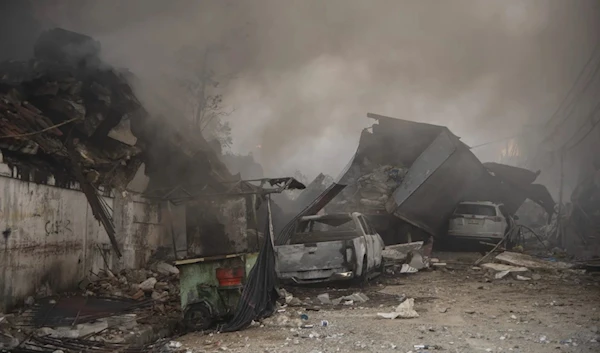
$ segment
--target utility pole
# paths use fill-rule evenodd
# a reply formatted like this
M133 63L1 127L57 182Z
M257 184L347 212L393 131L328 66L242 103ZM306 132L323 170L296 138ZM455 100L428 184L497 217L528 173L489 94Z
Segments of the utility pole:
M564 247L563 240L564 235L562 229L563 196L564 184L564 159L566 150L564 145L560 150L560 163L559 200L558 210L557 217L557 239L562 248Z

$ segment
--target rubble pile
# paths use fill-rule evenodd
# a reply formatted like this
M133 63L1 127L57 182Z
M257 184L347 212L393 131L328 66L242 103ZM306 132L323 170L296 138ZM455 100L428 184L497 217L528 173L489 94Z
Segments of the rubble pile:
M357 180L358 192L360 199L360 205L367 208L375 208L384 209L387 201L393 192L400 184L406 173L406 169L401 168L388 165L377 168L369 174L364 175Z
M360 167L360 170L351 170L347 175L348 181L350 185L340 193L340 195L333 199L332 203L329 208L330 212L354 212L358 210L369 213L376 213L379 211L385 211L386 203L394 191L402 182L408 170L407 168L396 166L386 165L375 167L368 164Z
M5 162L32 171L45 171L54 175L57 183L73 180L72 164L80 164L85 178L96 185L126 184L135 174L141 163L140 156L141 148L135 145L138 140L129 132L125 133L119 132L133 120L146 114L126 81L126 75L102 63L98 57L100 50L100 44L88 36L56 28L43 33L36 43L33 60L21 62L12 61L0 63L0 144ZM75 150L77 161L73 161L69 149Z
M175 310L179 310L177 307L179 299L179 270L175 267L161 261L150 266L150 269L134 269L124 270L117 274L113 274L110 270L104 271L97 275L95 279L89 278L82 283L81 289L85 291L86 295L95 296L111 296L131 298L137 300L152 299L163 304L161 308L168 312Z
M19 313L7 315L0 314L0 349L14 347L23 342L24 346L43 344L61 348L61 344L93 345L97 342L112 344L125 344L135 346L143 346L158 339L171 336L182 316L180 307L179 288L179 272L177 268L164 262L156 262L147 269L131 270L124 270L116 274L108 270L89 276L78 285L83 293L62 293L48 297L44 296L36 298L30 297L26 300L26 307Z

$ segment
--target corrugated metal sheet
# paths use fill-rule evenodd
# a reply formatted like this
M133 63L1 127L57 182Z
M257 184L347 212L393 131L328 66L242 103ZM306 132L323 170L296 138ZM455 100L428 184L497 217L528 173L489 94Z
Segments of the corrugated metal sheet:
M446 228L448 218L455 208L457 203L463 200L465 193L486 173L484 168L478 160L466 146L448 130L444 129L438 136L417 159L411 167L400 187L394 192L387 205L387 211L415 226L420 228L432 235L441 235Z

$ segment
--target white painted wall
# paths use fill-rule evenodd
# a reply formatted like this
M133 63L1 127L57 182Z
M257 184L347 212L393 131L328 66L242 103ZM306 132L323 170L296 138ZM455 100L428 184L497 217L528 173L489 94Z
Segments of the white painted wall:
M151 253L159 246L169 244L170 238L166 238L161 220L159 206L141 198L125 193L103 198L111 208L123 256L120 260L113 255L108 236L101 225L95 220L84 194L75 189L67 189L21 181L10 176L12 171L4 164L0 164L0 247L0 312L22 303L24 298L35 293L43 284L48 283L54 292L73 288L91 271L96 272L105 266L100 252L104 252L111 267L115 271L125 268L138 268L145 265Z

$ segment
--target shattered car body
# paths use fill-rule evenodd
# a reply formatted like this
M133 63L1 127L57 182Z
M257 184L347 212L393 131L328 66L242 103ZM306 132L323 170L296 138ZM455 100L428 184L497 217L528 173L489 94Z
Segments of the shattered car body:
M382 257L383 241L361 213L344 214L317 215L301 217L298 221L294 233L287 244L276 246L277 270L279 278L283 280L289 280L299 283L321 282L359 278L365 280L383 265Z

